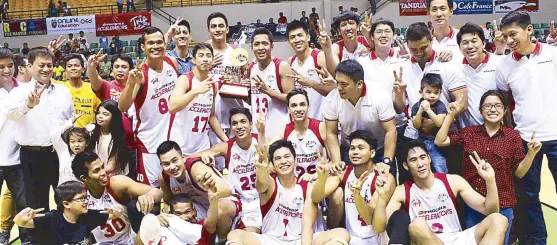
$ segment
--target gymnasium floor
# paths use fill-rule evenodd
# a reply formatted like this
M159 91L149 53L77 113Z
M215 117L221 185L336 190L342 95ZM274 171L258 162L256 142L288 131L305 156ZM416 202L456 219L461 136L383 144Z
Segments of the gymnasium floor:
M542 170L542 186L540 196L541 201L555 208L553 209L544 205L542 207L544 214L547 229L549 234L548 241L547 245L557 245L557 235L550 231L557 231L557 193L554 191L556 190L552 175L547 167L547 161L544 159ZM18 231L15 227L11 233L11 238L13 239L18 236ZM52 193L51 198L51 208L55 208L55 204ZM22 243L18 240L13 243L13 245L19 245ZM0 202L0 209L2 208Z

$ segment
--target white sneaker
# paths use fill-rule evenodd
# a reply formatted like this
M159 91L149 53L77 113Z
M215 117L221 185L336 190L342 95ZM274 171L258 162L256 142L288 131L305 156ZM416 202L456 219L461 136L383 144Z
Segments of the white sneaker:
M162 234L160 225L158 219L155 215L151 214L147 214L143 219L141 223L140 230L140 238L142 242L146 245L156 245L160 244L162 238Z

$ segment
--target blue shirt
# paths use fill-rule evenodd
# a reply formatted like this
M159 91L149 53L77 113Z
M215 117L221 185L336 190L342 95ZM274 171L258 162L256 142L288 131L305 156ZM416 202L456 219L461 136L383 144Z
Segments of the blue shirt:
M178 75L181 75L191 71L193 68L192 56L192 51L188 49L188 56L184 59L180 58L175 48L174 50L168 51L167 50L167 55L176 58L179 67L178 68Z
M102 37L100 38L99 39L100 47L104 49L108 49L108 43L109 45L108 38L106 37Z

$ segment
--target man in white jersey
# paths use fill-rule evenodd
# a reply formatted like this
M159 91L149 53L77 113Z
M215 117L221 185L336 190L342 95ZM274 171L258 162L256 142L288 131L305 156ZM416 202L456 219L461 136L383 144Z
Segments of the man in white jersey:
M306 24L298 20L294 20L287 25L286 34L289 43L295 53L295 54L288 59L290 65L294 73L291 77L294 78L297 88L302 88L307 91L309 98L312 103L309 113L309 117L319 120L322 120L321 106L324 98L334 87L334 84L328 80L322 80L319 73L326 68L325 56L323 52L317 49L313 49L309 47L310 36L306 27Z
M349 155L351 163L344 171L337 175L333 175L329 176L329 170L332 165L325 160L319 163L318 170L318 178L314 185L312 192L312 200L317 203L333 193L338 187L342 188L344 196L344 202L339 211L331 209L332 212L343 212L345 219L345 227L351 236L350 245L379 244L385 244L389 241L385 233L375 233L370 225L373 214L373 209L377 203L378 195L375 191L375 185L376 179L380 172L386 172L390 183L394 190L395 181L394 177L388 173L388 165L381 163L374 163L373 158L377 143L370 132L362 130L357 130L349 135L350 145ZM367 205L373 207L368 210Z
M308 214L315 218L318 206L311 201L311 192L312 184L307 181L298 181L294 174L295 158L295 151L291 141L279 140L270 145L268 159L272 165L267 162L267 152L264 148L264 153L257 147L258 153L254 162L256 169L256 182L255 186L258 192L263 216L263 225L260 234L239 230L232 231L228 236L227 245L297 245L302 244L306 245L315 244L319 245L328 244L346 244L350 239L345 229L339 228L319 233L314 236L308 236L302 237L302 230L314 230L318 224L314 219L307 219ZM276 170L276 174L271 175L269 170L271 166Z
M165 55L165 51L167 43L161 30L155 27L149 27L145 29L141 38L141 48L148 56L131 71L126 85L118 103L120 111L128 111L133 103L135 114L133 121L134 132L137 148L137 174L136 181L156 187L160 187L157 177L161 170L156 153L156 148L169 137L169 131L171 124L171 114L169 113L168 102L171 93L174 88L177 77L177 61L173 58Z
M250 81L252 81L251 88L251 108L253 116L262 112L259 110L264 110L272 121L266 125L265 137L270 138L276 134L278 127L288 122L288 113L286 107L286 94L294 89L294 80L287 75L292 73L292 70L288 63L272 56L273 42L273 37L270 31L264 28L257 28L252 35L251 46L252 50L255 55L256 61L249 66Z
M557 153L557 112L551 107L557 104L557 87L554 82L557 78L557 47L537 42L533 43L529 40L530 35L534 32L530 16L524 12L511 12L504 17L501 22L501 29L507 45L513 52L503 59L500 66L496 69L496 81L498 89L509 92L515 103L515 108L512 114L518 130L525 145L532 139L528 136L536 132L536 139L540 140L543 146L541 151L537 154L530 169L523 178L521 185L524 189L524 193L519 192L519 203L523 204L528 218L524 217L525 237L525 244L547 244L547 232L540 202L541 174L543 155L547 157L549 168L555 181L557 181L557 158L553 156ZM557 34L553 27L551 36L555 38Z
M375 184L378 198L372 219L372 225L375 232L382 232L386 230L387 221L394 212L403 206L409 214L412 221L409 227L410 240L412 244L453 244L457 245L488 244L502 244L508 224L507 219L499 213L499 201L494 171L490 164L481 159L476 152L469 156L476 167L480 176L486 181L487 193L486 198L475 191L463 177L456 175L439 173L433 174L430 167L431 159L428 154L426 146L422 141L412 140L405 145L404 152L407 156L404 163L404 167L411 172L412 179L394 189L391 181L386 181L386 176L379 176ZM457 199L460 195L466 204L475 210L487 216L484 220L477 225L463 231L460 224L457 212Z
M217 223L217 234L221 241L225 239L232 226L234 220L241 211L241 205L237 196L232 194L231 188L216 170L212 167L205 165L200 158L186 158L179 146L176 142L170 141L164 141L157 149L157 154L160 159L160 163L163 170L158 177L161 184L161 189L164 194L164 201L168 204L175 194L184 193L192 198L200 219L206 218L208 209L210 204L207 192L207 186L216 186L219 194L219 201L218 206L219 220Z
M396 145L397 134L394 117L395 112L390 94L382 90L375 90L368 87L364 81L364 71L361 65L355 60L347 60L341 62L336 69L336 73L337 89L333 90L327 97L323 109L323 115L325 119L327 132L326 143L333 163L338 166L341 161L349 162L348 155L349 142L346 137L351 133L357 130L366 130L372 133L378 144L375 155L376 162L383 162L389 164L394 157ZM338 139L338 133L339 124L341 129L341 140L340 145Z
M151 214L147 215L142 221L139 233L136 237L136 245L148 245L152 244L167 245L189 244L204 245L210 245L215 239L216 224L218 220L218 192L213 188L207 187L210 203L206 219L198 219L195 207L191 198L183 193L177 194L170 202L170 214L163 213L158 216Z
M226 141L228 138L223 131L215 112L215 97L217 92L215 82L208 74L212 66L213 58L213 48L208 44L202 43L196 45L192 50L194 67L192 71L180 76L170 98L169 109L170 113L175 113L171 119L172 123L169 133L169 140L177 142L185 155L189 156L194 153L208 149L210 146L209 134L207 125L211 127L221 140Z
M225 156L225 167L228 171L228 182L237 194L239 194L242 207L241 219L244 226L245 230L259 233L261 226L261 214L259 204L259 197L255 185L256 174L255 167L253 163L256 153L256 146L258 143L258 134L252 134L252 116L248 108L235 108L230 110L230 123L232 132L235 136L227 142L223 142L213 146L208 150L192 155L192 157L201 157L204 163L211 165L215 165L215 157L221 156Z
M338 28L337 32L341 34L342 40L341 40L334 44L331 43L331 40L326 30L325 20L319 23L319 36L318 40L322 48L326 58L327 70L334 75L336 70L336 66L342 61L352 59L356 59L357 57L368 56L370 49L364 45L365 39L359 38L357 33L360 28L360 18L358 14L353 12L347 12L340 15L335 19L334 25Z
M463 57L462 53L460 52L460 48L456 38L459 30L450 26L450 18L452 17L453 13L454 0L426 0L426 6L428 10L429 20L433 26L431 33L433 36L433 48L443 56L441 59L445 61L452 62L459 65Z
M88 208L92 209L101 210L111 207L117 204L124 206L132 199L139 199L135 207L145 215L152 210L155 202L159 202L163 196L162 191L144 184L136 182L126 176L121 175L109 176L104 168L105 164L100 159L96 153L87 151L76 155L72 163L72 169L76 178L86 183L87 190ZM124 215L118 218L109 221L103 226L95 228L92 232L97 243L102 244L133 244L135 234L132 229L127 210L124 210Z
M440 97L440 101L447 105L451 102L459 100L461 110L456 114L461 114L467 107L467 92L466 85L461 68L461 64L457 64L452 62L442 62L437 57L438 52L434 51L432 47L432 42L433 38L428 28L425 23L419 22L410 25L407 30L406 35L409 50L412 55L412 58L403 62L401 72L396 74L395 98L394 100L395 108L398 113L403 112L407 112L408 108L412 108L414 104L419 102L422 97L420 92L421 80L424 74L429 73L439 74L442 78L443 84ZM413 127L412 120L408 120L408 125L406 128L405 136L415 140L418 136L418 131ZM435 125L431 119L422 119L422 130L427 133L434 129Z
M497 89L496 80L496 69L504 57L489 53L483 49L487 40L481 27L475 24L468 23L462 26L457 36L457 40L461 48L461 52L464 56L462 63L462 69L465 77L468 94L468 107L460 117L462 127L478 125L483 125L483 117L478 106L481 98L484 93L488 91ZM494 42L498 47L502 44L504 49L505 43L500 41L502 39L496 35ZM495 25L495 31L499 33L497 25Z

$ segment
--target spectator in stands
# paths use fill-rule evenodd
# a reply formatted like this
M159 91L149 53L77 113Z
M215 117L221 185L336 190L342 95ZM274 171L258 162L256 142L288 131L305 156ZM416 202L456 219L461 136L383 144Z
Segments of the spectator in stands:
M48 7L48 17L56 17L58 16L58 12L56 6L56 5L53 0L50 0Z
M136 8L134 4L134 0L127 0L127 3L126 12L130 12L130 8L134 9L133 10L133 12L136 12Z
M76 51L80 48L80 44L78 39L76 38L74 38L70 45L70 52L78 52Z
M309 18L314 20L319 20L319 15L320 14L316 13L316 9L314 6L312 9L312 13L310 13Z
M345 13L349 11L344 10L342 5L338 7L339 13L339 15Z
M287 19L284 15L283 12L280 12L279 15L278 23L281 24L285 24L287 23Z
M165 39L170 40L174 40L176 47L175 49L167 51L167 55L176 58L178 65L178 75L186 74L186 73L191 71L193 66L193 58L192 51L188 49L191 42L192 37L191 30L189 22L186 20L182 19L170 27L165 36Z
M123 11L123 0L116 0L117 10L118 8L118 13L122 13Z
M396 29L396 34L394 38L394 40L398 41L402 41L404 40L404 36L401 34L401 30L400 29Z
M486 46L485 44L486 49L491 46L493 35L493 29L491 28L491 24L490 22L486 22L485 27L483 29L484 34L486 41Z
M71 9L71 7L67 5L67 2L64 2L63 4L64 8L64 12L65 16L72 16Z
M306 25L306 28L310 27L309 26L309 19L310 18L306 17L306 12L304 11L302 11L302 18L301 16L300 21Z
M110 59L109 61L108 56L105 56L103 60L99 63L100 74L98 74L102 77L100 78L107 79L111 76L111 69L112 65Z
M9 8L9 5L8 0L4 0L1 7L2 13L2 18L3 20L7 20L8 19L7 12Z
M80 44L82 40L86 40L84 41L87 42L87 38L82 30L81 32L80 30L78 39L80 42Z
M28 47L28 43L23 43L23 49L22 47L21 52L23 55L27 55L29 53L30 49Z
M102 47L104 53L108 53L109 49L108 51L109 45L109 41L107 37L105 36L104 32L101 32L101 37L99 39L99 44L101 49Z
M255 25L256 27L260 27L264 25L262 24L260 19L257 19Z
M78 50L78 52L83 53L88 53L90 51L89 46L89 44L85 41L87 40L83 39L80 42L80 46Z
M4 48L9 48L9 45L6 41L3 45Z
M71 41L74 39L74 34L73 33L69 33L68 35L68 39L66 40Z
M275 23L273 18L269 18L268 23L269 24L275 24Z
M64 7L62 1L58 1L57 14L57 16L63 16L64 14Z
M375 15L377 10L376 2L378 1L374 0L370 0L371 9L371 13Z

